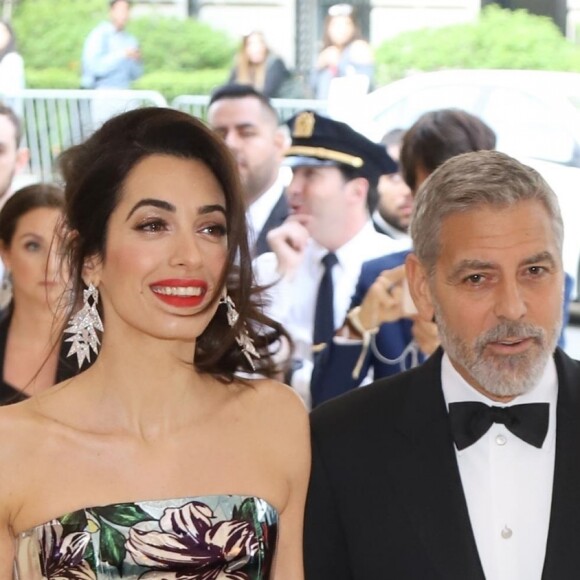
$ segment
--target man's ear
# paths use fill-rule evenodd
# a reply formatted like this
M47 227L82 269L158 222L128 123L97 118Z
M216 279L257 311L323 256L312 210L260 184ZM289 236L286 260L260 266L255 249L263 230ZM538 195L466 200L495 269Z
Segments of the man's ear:
M424 267L419 261L416 255L411 252L407 257L405 263L406 274L411 295L417 308L419 317L427 321L432 321L434 316L434 309L428 275Z
M290 145L291 141L287 130L284 126L279 126L276 130L274 137L274 142L275 148L277 152L281 162L284 156L285 151L287 150Z
M28 148L19 148L16 153L15 172L17 174L22 172L26 167L29 161L30 153Z
M362 200L366 206L369 190L369 182L366 178L362 177L357 177L348 181L347 184L348 185L351 199L356 199L358 203Z

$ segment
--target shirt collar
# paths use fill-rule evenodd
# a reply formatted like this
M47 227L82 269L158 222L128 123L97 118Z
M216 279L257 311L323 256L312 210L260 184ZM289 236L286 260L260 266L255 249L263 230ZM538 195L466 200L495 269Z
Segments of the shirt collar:
M400 239L407 240L411 237L405 232L397 228L385 220L376 209L372 217L373 220L382 231L387 235L395 239Z
M285 180L283 175L279 174L272 186L253 202L249 206L246 211L247 219L252 231L257 232L261 231L273 209L276 205L284 192Z

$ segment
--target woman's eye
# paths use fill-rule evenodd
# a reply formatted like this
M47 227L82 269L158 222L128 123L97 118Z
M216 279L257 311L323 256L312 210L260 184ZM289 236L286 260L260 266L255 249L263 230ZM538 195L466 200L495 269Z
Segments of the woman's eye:
M25 249L30 252L36 252L40 250L40 244L34 241L30 241L25 243Z
M211 236L216 237L223 237L227 234L227 230L225 226L221 224L213 224L204 227L201 231Z
M166 224L163 220L155 219L153 220L148 220L138 224L137 229L141 231L150 232L158 232L166 230Z

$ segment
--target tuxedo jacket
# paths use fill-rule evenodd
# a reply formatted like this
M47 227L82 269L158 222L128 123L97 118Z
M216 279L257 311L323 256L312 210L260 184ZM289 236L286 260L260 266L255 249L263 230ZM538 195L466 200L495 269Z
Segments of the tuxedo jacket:
M285 189L284 189L278 201L272 210L257 238L252 253L255 258L263 253L271 251L266 238L269 231L281 225L285 221L288 216L289 212Z
M348 343L331 342L315 359L311 382L312 405L314 407L325 401L358 387L371 369L374 377L378 379L396 374L412 366L413 355L409 354L401 363L389 364L377 358L372 349L366 354L360 374L356 379L352 377L352 372L361 354L362 342ZM374 339L377 350L383 357L393 360L398 359L413 339L411 330L412 320L404 318L393 322L382 324ZM377 258L364 263L351 302L350 309L361 304L370 287L382 271L394 268L404 264L408 251L402 251ZM420 363L424 360L424 355L419 352L418 357Z
M351 392L321 406L312 413L313 465L306 512L304 544L306 580L485 580L468 515L441 385L441 364L442 350L438 350L426 363L409 371ZM555 354L558 377L557 426L554 479L549 532L542 580L577 580L580 576L580 362L571 359L558 349Z

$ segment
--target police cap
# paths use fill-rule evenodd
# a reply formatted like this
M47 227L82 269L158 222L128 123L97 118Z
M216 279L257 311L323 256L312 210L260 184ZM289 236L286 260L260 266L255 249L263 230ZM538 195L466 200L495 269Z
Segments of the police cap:
M286 151L286 159L284 164L291 167L306 166L337 166L342 165L356 169L361 176L367 178L371 184L375 185L381 175L396 173L398 169L397 163L389 156L383 145L376 144L354 130L346 124L320 115L312 111L307 110L299 113L287 121L292 139L291 147Z

